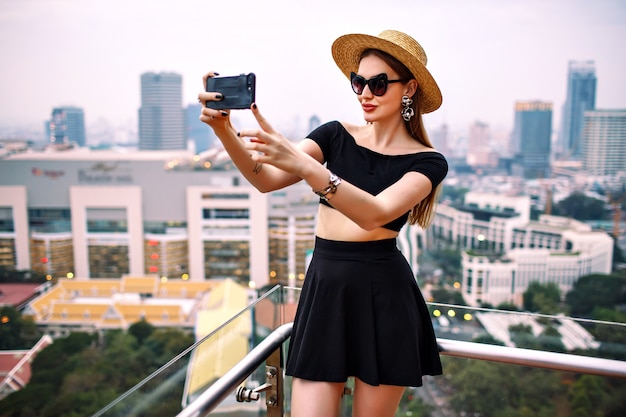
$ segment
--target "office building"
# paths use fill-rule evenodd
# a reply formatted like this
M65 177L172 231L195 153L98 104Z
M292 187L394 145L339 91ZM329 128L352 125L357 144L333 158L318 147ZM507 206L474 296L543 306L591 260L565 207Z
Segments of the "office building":
M120 152L113 150L70 150L61 152L37 152L16 154L3 159L0 165L0 261L11 269L37 271L53 277L74 277L78 279L116 279L129 274L137 276L146 274L197 281L230 278L245 285L265 285L268 281L268 196L249 186L239 172L233 169L229 159L217 154L210 159L200 159L189 151L152 151Z
M439 205L430 233L440 247L448 247L462 250L462 289L464 298L470 305L512 303L521 306L523 294L531 282L556 283L563 294L570 290L579 277L591 274L610 274L612 265L613 239L605 231L593 231L589 225L572 219L542 214L538 221L530 221L530 196L511 196L470 192L465 195L465 203L457 207Z
M550 161L552 126L552 103L537 101L529 101L527 102L516 102L515 107L515 120L511 146L511 150L513 154L513 174L525 178L550 178Z
M563 155L566 159L580 159L582 153L581 136L584 125L584 112L595 109L596 91L597 78L595 72L595 65L594 61L570 61L568 65L568 71L566 101L563 108L560 144Z
M51 120L46 123L48 143L55 145L76 145L83 148L86 144L85 126L84 113L82 109L77 107L58 107L52 109Z
M139 150L179 150L187 148L187 136L185 126L185 113L182 102L182 77L174 73L143 73L141 77L141 107L139 111Z
M618 110L603 110L587 111L584 116L585 124L582 134L582 151L583 167L590 175L614 175L620 172L626 172L626 109Z

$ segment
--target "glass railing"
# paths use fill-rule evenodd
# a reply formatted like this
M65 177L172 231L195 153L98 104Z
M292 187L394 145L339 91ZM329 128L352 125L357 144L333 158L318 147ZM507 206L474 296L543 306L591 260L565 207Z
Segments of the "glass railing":
M94 417L126 417L155 416L170 417L175 416L218 381L228 371L234 367L255 347L273 331L285 322L285 289L277 286L258 296L251 304L239 311L233 311L206 335L199 337L198 341L165 364L138 384L94 415ZM256 402L241 404L235 402L234 392L220 405L220 409L250 412L259 412L261 406ZM259 367L259 372L252 372L247 383L254 384L266 372ZM215 311L207 313L209 321L219 319Z
M442 355L444 375L425 378L423 387L407 389L395 416L429 417L488 416L620 416L626 406L626 324L553 315L545 315L435 303L428 303ZM291 377L284 377L281 369L287 349L290 327L299 295L299 288L274 287L207 336L203 338L100 412L95 416L205 416L289 416L290 410ZM348 380L340 416L351 416L353 381ZM271 372L275 368L279 374L281 389L277 398ZM279 359L274 358L278 347Z

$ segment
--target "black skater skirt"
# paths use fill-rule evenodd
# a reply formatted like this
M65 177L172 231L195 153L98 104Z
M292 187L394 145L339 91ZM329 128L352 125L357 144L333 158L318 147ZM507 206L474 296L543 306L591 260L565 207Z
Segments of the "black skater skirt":
M352 376L372 385L422 386L422 375L440 375L442 371L436 340L427 307L409 265L393 239L365 242L330 241L317 237L313 257L306 276L296 314L287 359L286 374L307 380L341 382Z

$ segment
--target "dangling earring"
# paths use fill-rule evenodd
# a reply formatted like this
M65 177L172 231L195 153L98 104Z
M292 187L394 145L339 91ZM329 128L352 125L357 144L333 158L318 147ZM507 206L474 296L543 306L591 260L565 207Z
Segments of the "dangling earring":
M402 102L403 108L401 112L402 118L407 122L411 120L411 119L414 115L414 108L410 107L413 102L413 101L409 96L405 95L402 98Z

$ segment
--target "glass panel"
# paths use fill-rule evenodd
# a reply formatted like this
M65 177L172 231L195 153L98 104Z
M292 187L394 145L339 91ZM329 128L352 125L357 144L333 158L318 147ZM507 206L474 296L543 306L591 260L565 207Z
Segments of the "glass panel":
M395 416L537 416L554 416L595 415L618 416L626 406L626 379L612 378L442 355L445 375L433 377L425 376L422 388L407 388ZM292 322L300 293L299 287L276 287L257 291L259 299L145 380L96 416L113 416L174 415L182 409L181 402L187 403L198 396L274 330L284 323ZM572 318L564 316L536 314L487 308L478 308L442 303L428 303L438 338L497 344L554 352L564 352L573 355L585 355L625 361L626 323ZM234 417L265 415L265 395L250 403L236 403L234 389L210 415ZM265 383L265 368L263 363L243 384L251 390ZM353 397L350 391L353 382L350 378L347 383L348 392L342 399L340 413L341 417L351 415ZM284 416L290 415L291 377L284 377ZM288 340L282 347L285 360L288 349ZM193 377L199 368L198 379Z
M610 320L599 320L569 317L561 314L557 315L538 314L525 312L473 307L439 303L428 303L431 312L436 334L438 338L486 343L513 347L596 357L626 361L626 323L611 320L618 320L623 313L606 311L597 313L599 317L605 317Z
M106 407L94 415L94 417L131 416L158 416L169 417L174 416L183 409L182 404L188 404L200 395L224 374L247 355L252 348L283 323L288 316L284 314L283 289L277 286L266 291L257 292L258 298L241 311L231 311L227 317L220 317L213 311L207 311L208 320L202 320L202 313L198 315L197 332L201 332L202 323L207 326L213 325L215 329L157 370ZM259 415L259 407L265 407L265 400L249 403L235 403L234 390L212 415L248 416L247 411L254 410L255 415ZM252 388L265 382L264 365L248 379L248 387ZM230 414L233 409L237 414Z

